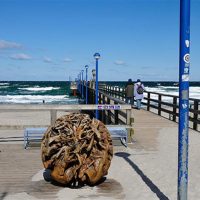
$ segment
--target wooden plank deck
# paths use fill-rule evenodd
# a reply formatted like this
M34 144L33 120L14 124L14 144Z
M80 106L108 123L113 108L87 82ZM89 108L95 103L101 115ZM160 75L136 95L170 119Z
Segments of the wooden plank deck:
M158 115L147 111L142 109L140 110L134 109L134 131L133 144L129 145L130 147L147 150L155 150L157 146L156 143L157 143L157 139L159 132L162 128L177 127L177 123L171 121L163 117L158 116Z
M7 196L14 195L13 200L22 199L70 199L101 199L102 195L104 199L145 199L152 200L157 199L160 194L165 199L175 199L176 195L177 155L177 134L178 130L177 123L168 120L155 114L142 110L134 110L134 116L135 120L134 127L135 132L133 138L133 143L129 145L128 149L116 146L114 149L115 153L121 153L130 154L129 158L121 158L115 154L107 180L102 184L94 188L90 188L73 190L67 189L63 193L63 187L51 184L43 180L33 181L32 178L43 168L40 156L40 150L38 147L24 150L22 141L16 142L8 142L13 133L5 130L0 130L0 200L6 198ZM200 183L200 176L191 175L190 178L191 183L189 195L190 199L199 199L200 195L195 188L200 188L194 185ZM197 162L196 156L200 154L198 146L192 145L195 141L197 144L197 138L200 139L196 132L192 131L191 153L196 154L192 156L192 161ZM196 174L200 174L199 167L189 164L194 168L190 169ZM18 130L14 136L22 137L23 133ZM166 134L169 133L170 141L165 144ZM8 140L3 142L1 140L3 134L4 138L7 133ZM149 177L152 182L150 185L145 177ZM173 167L168 168L168 163L172 163ZM123 173L118 173L121 169ZM169 173L164 174L164 170ZM159 190L154 190L156 186ZM61 198L61 194L66 194ZM172 169L172 171L166 171Z

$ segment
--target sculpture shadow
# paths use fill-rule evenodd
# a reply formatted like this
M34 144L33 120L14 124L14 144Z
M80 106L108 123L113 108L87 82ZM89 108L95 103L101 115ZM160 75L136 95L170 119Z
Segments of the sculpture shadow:
M119 153L115 153L115 155L122 158L127 162L129 163L129 164L141 178L145 183L151 190L151 191L155 193L160 200L169 200L169 198L163 194L157 186L146 176L143 172L133 161L128 158L130 155L130 154L123 152L117 152Z
M91 187L97 186L103 183L104 181L105 183L106 177L102 177L98 182L92 185L88 184L85 182L77 182L76 180L76 183L73 179L70 183L66 184L64 184L57 182L51 178L51 170L47 169L45 169L43 173L43 177L45 181L50 182L51 182L52 185L60 187L67 187L73 189L77 189L83 187L87 185Z
M71 189L78 189L86 186L93 187L100 185L104 182L105 182L106 178L107 177L102 177L98 182L92 185L85 183L71 182L67 184L62 184L53 180L51 180L51 184L55 186L61 187L65 188L63 187L67 187Z
M0 194L0 200L2 200L7 196L7 192L2 192L4 193Z

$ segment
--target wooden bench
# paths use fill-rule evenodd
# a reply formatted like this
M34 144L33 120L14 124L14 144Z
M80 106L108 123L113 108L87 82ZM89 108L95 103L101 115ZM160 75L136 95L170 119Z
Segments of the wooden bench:
M47 129L47 127L43 127L41 128L26 128L24 131L24 147L26 150L29 144L30 146L30 143L40 143L42 139L43 135ZM121 143L125 146L127 147L127 129L123 127L119 127L111 126L112 127L107 126L108 129L111 135L111 138L114 139L120 139Z

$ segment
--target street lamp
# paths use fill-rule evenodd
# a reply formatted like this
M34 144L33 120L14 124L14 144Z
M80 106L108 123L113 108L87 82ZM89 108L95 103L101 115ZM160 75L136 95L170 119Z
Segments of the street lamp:
M88 104L88 76L87 78L88 74L88 70L89 66L87 65L85 66L86 72L86 104Z
M84 98L83 93L84 88L83 83L83 74L84 70L81 70L82 80L82 100Z
M96 53L95 52L94 57L96 61L96 78L95 89L96 91L95 102L96 106L98 103L98 61L100 58L100 54L98 53ZM99 109L96 109L96 119L98 119L99 118L98 113L99 115L98 110Z
M80 94L81 92L81 73L79 73L78 76L78 88Z

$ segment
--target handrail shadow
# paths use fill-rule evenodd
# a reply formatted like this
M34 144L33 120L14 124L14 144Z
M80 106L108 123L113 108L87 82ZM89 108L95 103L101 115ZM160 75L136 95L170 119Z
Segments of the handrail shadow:
M115 153L115 155L122 158L129 163L129 164L136 172L142 179L145 183L151 190L151 191L155 193L160 200L169 200L169 198L163 194L157 186L145 175L142 171L133 161L128 158L130 155L130 154L123 152L119 152Z

